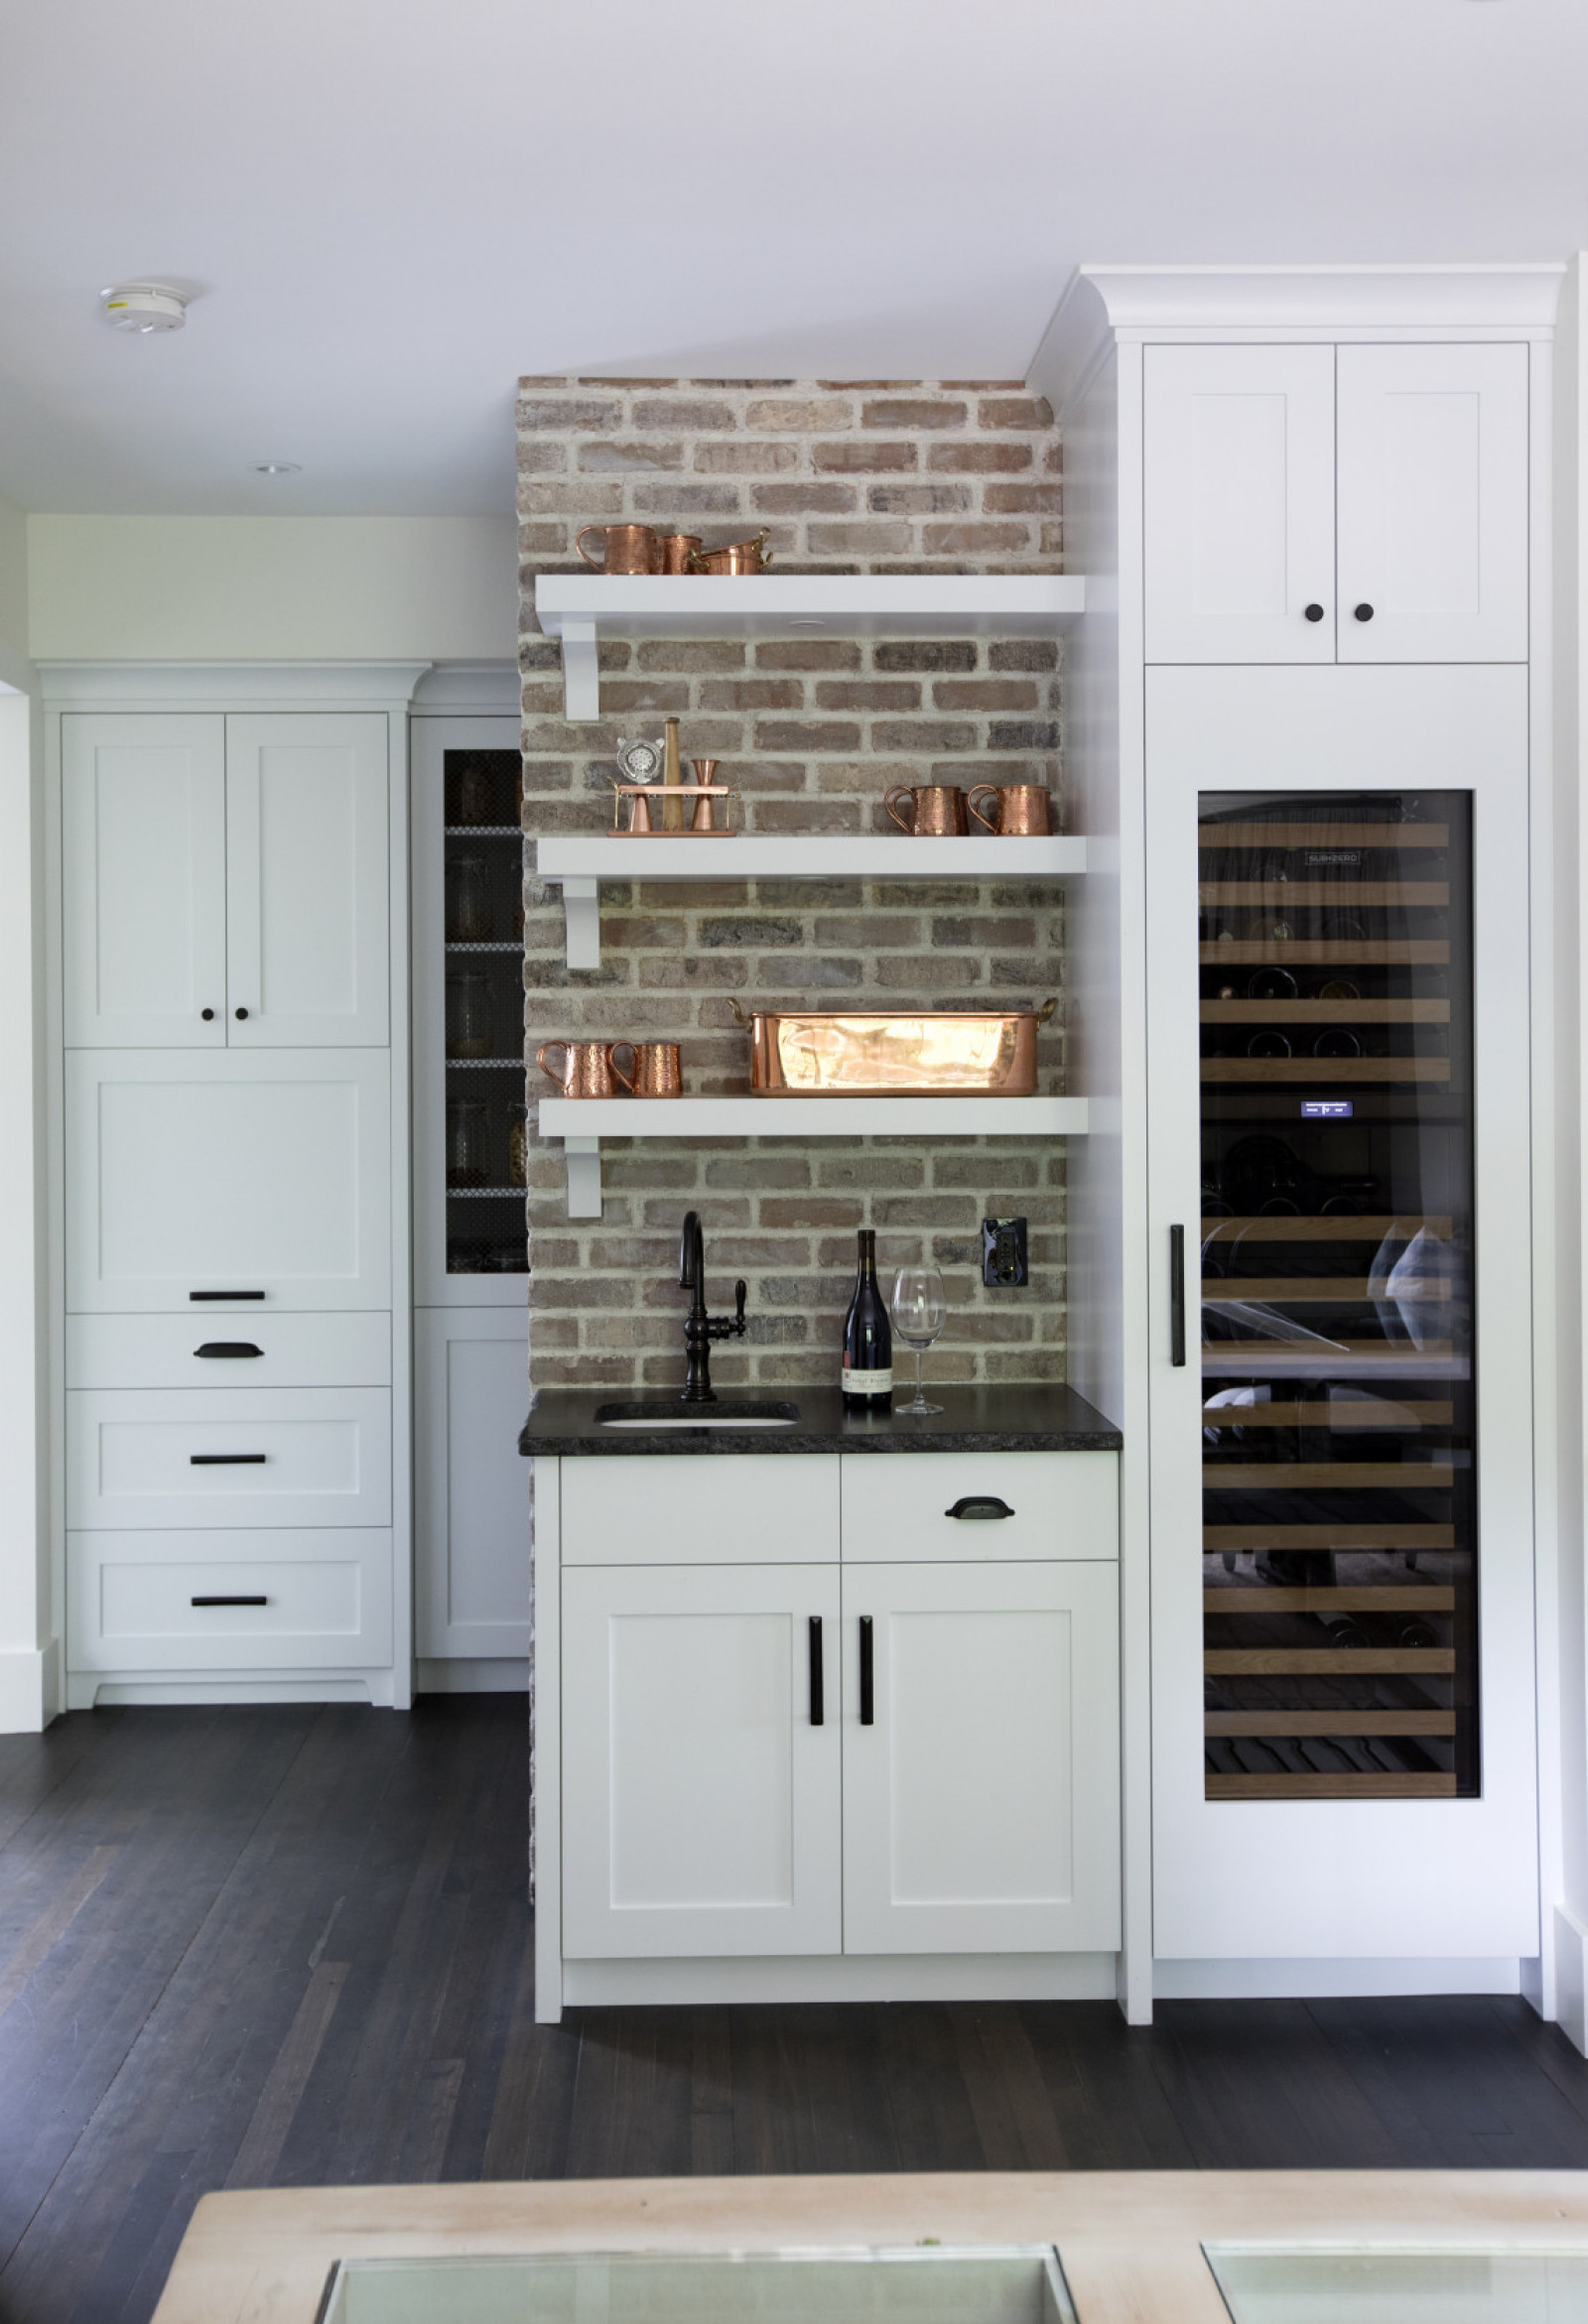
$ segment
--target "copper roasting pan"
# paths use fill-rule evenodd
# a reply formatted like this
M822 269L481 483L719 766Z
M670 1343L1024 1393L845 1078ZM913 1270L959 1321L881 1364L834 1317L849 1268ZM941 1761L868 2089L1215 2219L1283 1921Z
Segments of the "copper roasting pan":
M1057 1001L1049 1000L1041 1010L982 1014L954 1011L871 1014L847 1011L744 1012L734 1001L734 1013L752 1029L751 1087L752 1095L899 1095L1031 1096L1036 1092L1036 1030L1052 1016Z

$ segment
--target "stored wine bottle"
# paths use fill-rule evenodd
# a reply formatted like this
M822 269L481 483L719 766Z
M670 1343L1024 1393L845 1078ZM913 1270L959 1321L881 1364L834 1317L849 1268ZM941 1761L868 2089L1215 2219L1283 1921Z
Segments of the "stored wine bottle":
M891 1334L886 1307L876 1280L874 1229L859 1229L859 1276L846 1319L843 1345L842 1399L845 1410L860 1411L890 1408L892 1388Z

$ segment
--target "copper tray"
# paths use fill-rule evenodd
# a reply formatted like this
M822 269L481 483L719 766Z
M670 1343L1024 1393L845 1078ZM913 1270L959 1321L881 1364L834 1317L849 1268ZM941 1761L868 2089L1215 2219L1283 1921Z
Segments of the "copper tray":
M1049 1000L1041 1010L981 1014L953 1010L880 1013L801 1011L747 1013L733 1000L734 1014L752 1030L751 1095L836 1096L929 1094L1031 1096L1036 1091L1036 1030L1052 1016L1057 1001Z

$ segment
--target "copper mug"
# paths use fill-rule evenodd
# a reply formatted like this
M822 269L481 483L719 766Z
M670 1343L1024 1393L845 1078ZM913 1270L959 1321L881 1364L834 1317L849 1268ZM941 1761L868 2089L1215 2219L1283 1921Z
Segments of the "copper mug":
M612 1071L636 1098L678 1097L683 1095L680 1046L676 1043L660 1041L637 1043L618 1042L612 1045L614 1050L627 1047L631 1052L632 1077L623 1073L613 1058Z
M957 786L913 786L895 785L885 793L883 803L887 813L901 830L912 836L967 836L969 831L966 794ZM894 802L900 800L910 800L912 821L907 822Z
M613 1049L632 1045L595 1041L567 1041L553 1040L541 1045L536 1054L537 1067L571 1098L614 1097L617 1094ZM547 1063L548 1051L563 1051L563 1063L560 1071L554 1071Z
M698 548L692 556L687 571L715 576L739 576L756 574L768 568L773 561L773 554L768 547L769 529L763 527L753 538L724 546L703 554Z
M576 549L586 564L609 575L652 575L662 570L662 543L654 528L640 524L601 525L592 523L582 528L576 538ZM589 534L601 534L604 542L604 556L600 564L584 549L584 541Z
M971 787L966 794L970 816L990 832L1001 836L1042 836L1050 834L1052 828L1050 796L1045 787L1038 785L998 786L983 783ZM990 797L993 804L991 814L984 812L977 802Z
M661 560L659 570L666 575L686 575L695 569L691 561L700 555L703 537L685 533L674 533L660 536L659 547Z

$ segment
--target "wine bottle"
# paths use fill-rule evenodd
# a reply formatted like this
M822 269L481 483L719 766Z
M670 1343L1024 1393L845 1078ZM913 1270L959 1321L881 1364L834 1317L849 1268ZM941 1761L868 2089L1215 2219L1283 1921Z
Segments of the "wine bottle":
M843 1406L846 1411L883 1410L890 1407L892 1390L891 1333L886 1307L876 1281L874 1229L859 1229L859 1269L857 1283L845 1322L841 1381Z

